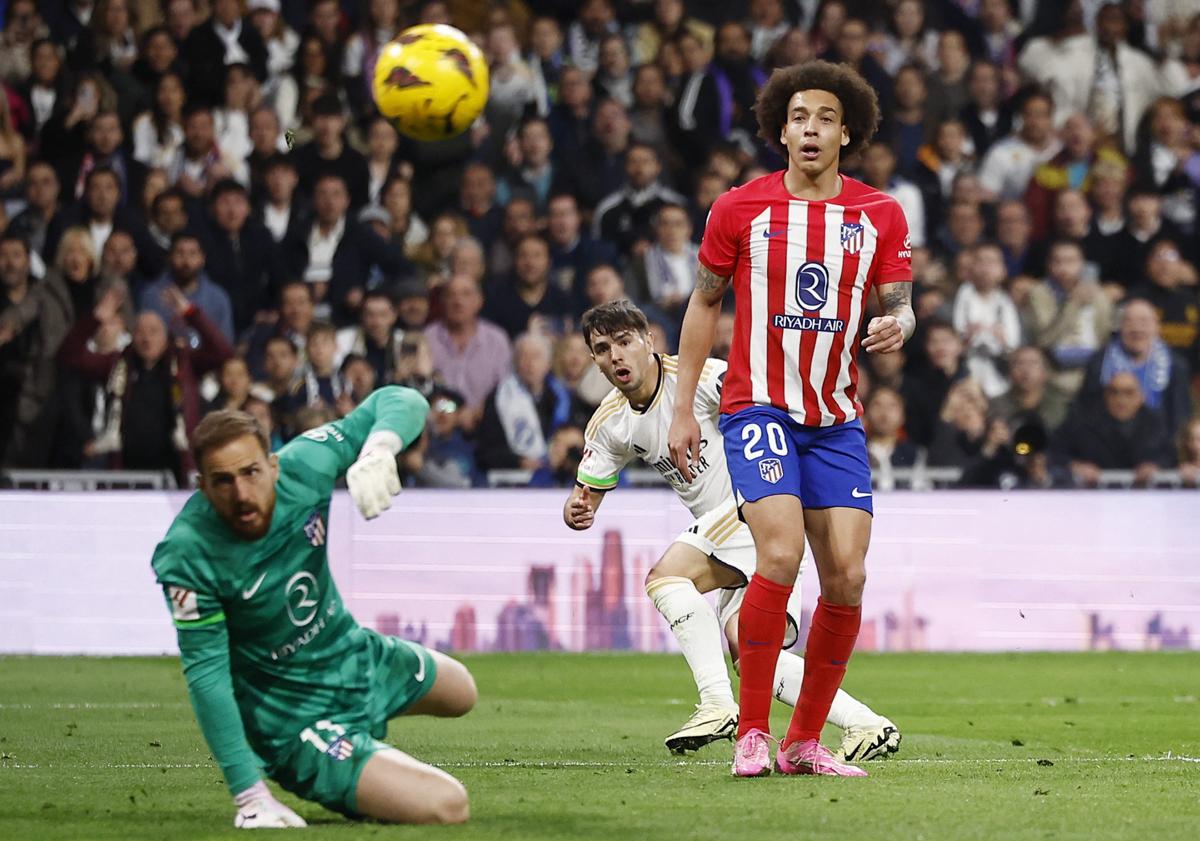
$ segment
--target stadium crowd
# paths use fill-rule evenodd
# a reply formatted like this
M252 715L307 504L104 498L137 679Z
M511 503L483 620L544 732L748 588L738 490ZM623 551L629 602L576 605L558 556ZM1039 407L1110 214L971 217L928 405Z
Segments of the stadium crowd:
M236 406L258 415L278 443L345 413L382 383L419 387L433 406L423 446L407 455L408 482L437 488L482 485L491 469L531 470L533 486L571 482L589 415L608 390L574 325L588 306L628 296L650 314L659 349L672 352L691 287L707 209L722 191L784 165L756 136L755 91L774 68L818 57L851 64L877 89L884 117L877 137L846 171L897 198L910 222L918 332L903 353L859 358L864 419L878 483L917 464L961 468L963 486L1089 487L1106 470L1132 470L1139 484L1170 468L1188 485L1200 481L1200 418L1195 414L1200 320L1200 17L1192 0L886 0L697 0L424 0L6 0L0 44L0 445L4 467L167 470L188 476L188 434L208 410ZM416 22L454 23L480 44L492 69L487 111L464 136L431 144L407 140L375 112L369 85L378 50L401 29ZM716 354L728 352L733 316L724 316Z

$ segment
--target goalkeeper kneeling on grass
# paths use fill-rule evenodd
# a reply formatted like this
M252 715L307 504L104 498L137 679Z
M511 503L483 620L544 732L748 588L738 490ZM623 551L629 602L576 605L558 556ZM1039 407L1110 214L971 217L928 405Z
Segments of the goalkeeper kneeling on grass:
M197 426L192 440L200 490L189 499L155 552L152 564L172 613L191 701L204 736L237 804L235 825L242 828L303 827L304 820L270 793L264 775L298 796L349 816L408 823L456 823L468 819L467 792L457 779L382 742L390 718L400 715L462 716L474 706L477 696L473 678L463 665L423 646L361 627L347 610L329 573L326 547L330 501L335 482L344 472L352 500L366 519L377 517L400 489L395 456L420 436L429 406L417 391L394 386L377 390L345 418L305 433L272 456L258 420L246 413L224 410L212 413Z

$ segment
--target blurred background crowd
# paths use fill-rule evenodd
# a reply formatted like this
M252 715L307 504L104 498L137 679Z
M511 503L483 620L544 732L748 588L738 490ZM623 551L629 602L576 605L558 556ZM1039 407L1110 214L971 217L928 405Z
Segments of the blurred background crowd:
M884 117L876 140L843 169L898 199L911 226L918 331L903 353L860 359L861 395L876 481L886 488L911 469L944 468L964 487L1088 487L1114 469L1150 485L1167 470L1185 485L1200 479L1200 430L1193 373L1199 369L1200 19L1195 0L694 0L5 0L0 7L0 463L7 468L166 470L187 482L189 433L208 410L234 406L258 415L277 444L349 411L375 387L394 382L422 389L433 407L423 444L406 457L407 483L437 487L478 486L505 470L536 486L571 482L589 415L608 390L574 326L588 306L628 296L650 315L658 348L673 353L709 206L724 190L785 165L756 136L755 93L772 69L819 57L852 65L877 89ZM452 22L481 46L492 70L487 111L464 136L429 144L405 139L374 111L369 82L379 48L408 24ZM715 355L728 353L733 319L723 316Z

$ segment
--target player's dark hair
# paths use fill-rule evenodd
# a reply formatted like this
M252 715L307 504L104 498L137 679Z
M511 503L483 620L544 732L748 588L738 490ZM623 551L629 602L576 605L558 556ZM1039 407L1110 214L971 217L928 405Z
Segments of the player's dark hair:
M650 331L649 323L645 315L637 306L627 299L621 299L596 306L586 311L581 318L581 332L590 350L592 346L593 336L610 336L626 330L644 334Z
M203 458L208 451L223 446L232 441L245 436L253 436L262 447L264 454L270 454L270 444L267 434L256 417L248 412L229 409L215 411L205 416L192 432L192 453L196 467L203 475Z
M819 60L775 70L761 90L755 106L755 111L760 127L757 135L787 158L787 146L779 141L782 130L788 119L788 105L795 93L806 90L822 90L831 93L839 100L843 111L842 120L847 130L850 141L841 154L848 156L861 150L872 138L880 123L880 111L876 92L857 72L847 66Z

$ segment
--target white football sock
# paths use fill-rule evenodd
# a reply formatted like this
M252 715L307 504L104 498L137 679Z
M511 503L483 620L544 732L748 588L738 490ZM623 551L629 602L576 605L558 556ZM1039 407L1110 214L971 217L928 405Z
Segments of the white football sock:
M794 707L799 696L804 670L804 661L802 657L783 650L779 657L775 674L774 697L785 704ZM844 730L853 726L873 726L880 717L868 707L839 688L834 698L827 721Z
M692 580L682 577L664 577L648 584L645 591L669 625L692 671L702 703L712 703L733 709L737 707L733 694L724 656L723 642L718 618L712 606L696 588Z

